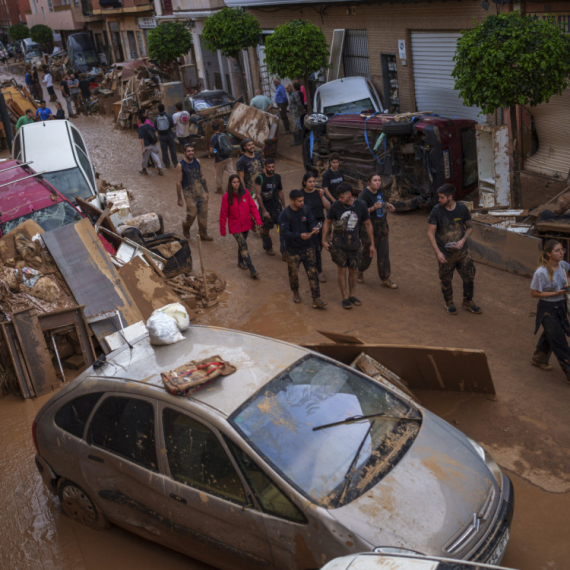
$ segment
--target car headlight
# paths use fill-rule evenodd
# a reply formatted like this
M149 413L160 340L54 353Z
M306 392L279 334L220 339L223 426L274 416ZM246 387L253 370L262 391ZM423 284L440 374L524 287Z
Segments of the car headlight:
M502 472L500 468L491 456L491 455L487 453L483 447L471 438L467 438L474 449L481 458L485 463L496 480L500 490L502 489Z

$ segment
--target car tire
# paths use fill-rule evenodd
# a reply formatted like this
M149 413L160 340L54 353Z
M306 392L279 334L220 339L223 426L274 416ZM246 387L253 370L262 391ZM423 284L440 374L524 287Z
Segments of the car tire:
M108 525L107 520L103 514L85 491L79 486L73 482L67 479L62 479L58 485L58 492L63 512L71 519L95 530L104 530Z
M389 136L403 136L412 134L414 128L414 124L410 121L401 121L399 122L393 121L382 124L382 132Z
M323 114L319 113L312 113L305 117L304 125L307 130L311 131L320 132L324 133L326 130L326 126L329 120L327 116Z

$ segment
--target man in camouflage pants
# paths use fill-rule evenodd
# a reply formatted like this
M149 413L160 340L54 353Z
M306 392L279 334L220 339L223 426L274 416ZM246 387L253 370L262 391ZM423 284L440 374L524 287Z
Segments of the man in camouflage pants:
M291 190L290 195L290 205L283 210L279 217L279 223L280 233L285 243L290 286L293 293L293 302L298 303L302 302L299 293L299 265L303 264L308 277L313 301L313 309L323 309L327 303L320 298L320 290L316 265L316 255L311 238L314 230L317 225L308 207L304 206L304 198L301 190Z
M177 184L178 206L183 207L186 202L186 218L183 224L183 234L188 240L190 237L190 229L197 216L198 218L199 234L202 241L213 241L213 238L209 236L207 232L208 200L209 195L206 181L201 171L201 167L199 162L194 156L194 149L191 144L186 144L184 148L184 157L179 163L176 168L177 174Z

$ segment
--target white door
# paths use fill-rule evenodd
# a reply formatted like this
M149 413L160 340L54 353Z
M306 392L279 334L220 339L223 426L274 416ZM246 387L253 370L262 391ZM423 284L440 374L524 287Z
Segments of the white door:
M451 74L455 65L453 61L457 42L461 35L459 32L412 32L412 51L416 106L417 111L431 111L442 116L472 119L482 123L486 121L485 115L479 115L481 109L477 107L466 107L455 88L455 81Z

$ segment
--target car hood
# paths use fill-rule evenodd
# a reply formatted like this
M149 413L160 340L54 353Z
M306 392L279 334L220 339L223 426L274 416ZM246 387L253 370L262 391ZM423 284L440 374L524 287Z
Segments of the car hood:
M329 511L343 526L358 535L373 547L387 546L404 548L428 555L446 555L443 547L473 520L473 514L480 511L493 488L498 488L495 480L484 462L474 450L466 436L441 419L423 409L424 421L415 441L401 461L375 486L348 505Z

